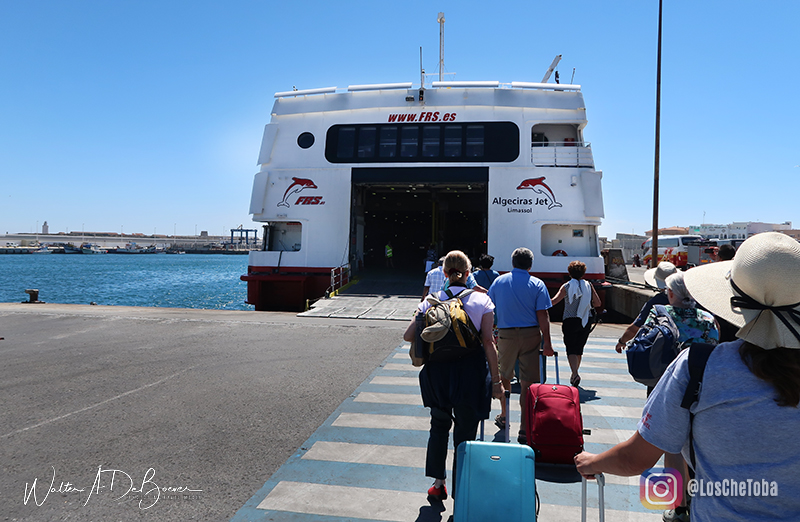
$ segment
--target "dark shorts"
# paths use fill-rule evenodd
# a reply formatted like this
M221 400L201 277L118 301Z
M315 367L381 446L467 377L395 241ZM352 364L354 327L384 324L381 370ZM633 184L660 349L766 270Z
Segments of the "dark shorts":
M568 355L583 355L583 351L591 330L591 322L587 322L585 328L581 323L581 318L573 317L564 319L563 318L562 327L563 340Z

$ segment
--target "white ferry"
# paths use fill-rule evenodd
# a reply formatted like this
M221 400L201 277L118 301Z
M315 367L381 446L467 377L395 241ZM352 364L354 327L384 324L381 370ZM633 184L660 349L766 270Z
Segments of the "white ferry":
M307 299L322 297L331 285L332 271L348 266L357 269L384 265L384 247L391 241L395 267L414 266L423 282L423 255L432 243L441 255L452 249L461 249L476 261L481 252L494 255L496 271L510 271L512 250L524 245L534 252L532 272L554 289L567 280L567 265L577 259L587 264L586 278L598 283L604 279L604 263L599 251L598 228L604 215L600 171L595 168L591 146L585 139L586 109L579 84L482 81L436 81L416 87L410 82L276 92L270 121L264 131L250 206L254 221L264 223L263 246L249 254L247 302L259 310L296 310L304 308Z

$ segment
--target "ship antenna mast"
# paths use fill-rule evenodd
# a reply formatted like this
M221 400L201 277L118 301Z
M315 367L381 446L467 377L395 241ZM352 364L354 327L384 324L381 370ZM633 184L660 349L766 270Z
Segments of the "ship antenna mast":
M443 81L444 55L444 29L445 17L443 11L438 13L437 21L440 26L440 34L439 57L439 82Z
M421 78L420 89L424 88L425 75L425 71L423 67L423 49L421 45L420 47L420 66Z
M562 55L557 55L546 72L541 82L542 83L547 83L551 75L557 66L560 61L562 57Z

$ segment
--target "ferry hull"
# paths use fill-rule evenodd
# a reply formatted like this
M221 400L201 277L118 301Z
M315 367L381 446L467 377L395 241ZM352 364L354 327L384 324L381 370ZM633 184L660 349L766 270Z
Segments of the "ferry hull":
M440 256L453 249L463 250L475 263L484 252L493 255L498 272L511 270L512 251L524 245L535 254L531 273L541 276L552 292L567 280L567 267L573 259L586 263L586 279L603 278L604 268L599 246L598 228L604 215L601 171L595 169L590 143L584 141L585 107L579 85L513 83L509 85L436 85L429 88L357 86L342 92L333 88L322 91L295 91L277 94L271 120L265 127L250 203L253 220L263 224L261 250L250 252L248 273L241 278L248 282L248 302L260 310L303 310L308 300L320 299L332 288L330 272L334 268L419 270L421 281L428 250Z
M306 309L308 300L315 300L327 294L331 284L331 268L287 267L276 267L250 266L246 275L241 276L241 280L246 281L248 285L247 298L247 303L253 305L256 311L293 311L298 312Z

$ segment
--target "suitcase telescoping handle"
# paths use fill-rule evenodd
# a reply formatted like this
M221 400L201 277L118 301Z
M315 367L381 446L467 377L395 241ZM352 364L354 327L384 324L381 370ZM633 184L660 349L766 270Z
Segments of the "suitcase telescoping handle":
M604 475L601 473L594 476L595 480L597 481L598 487L599 520L599 522L604 522L604 491L605 479ZM582 479L581 515L581 521L586 522L587 518L587 479L583 476Z
M542 351L540 351L540 383L544 384L546 380L544 377L545 375L546 361L546 357ZM560 384L559 372L558 363L558 352L554 350L554 359L556 378L556 384Z

